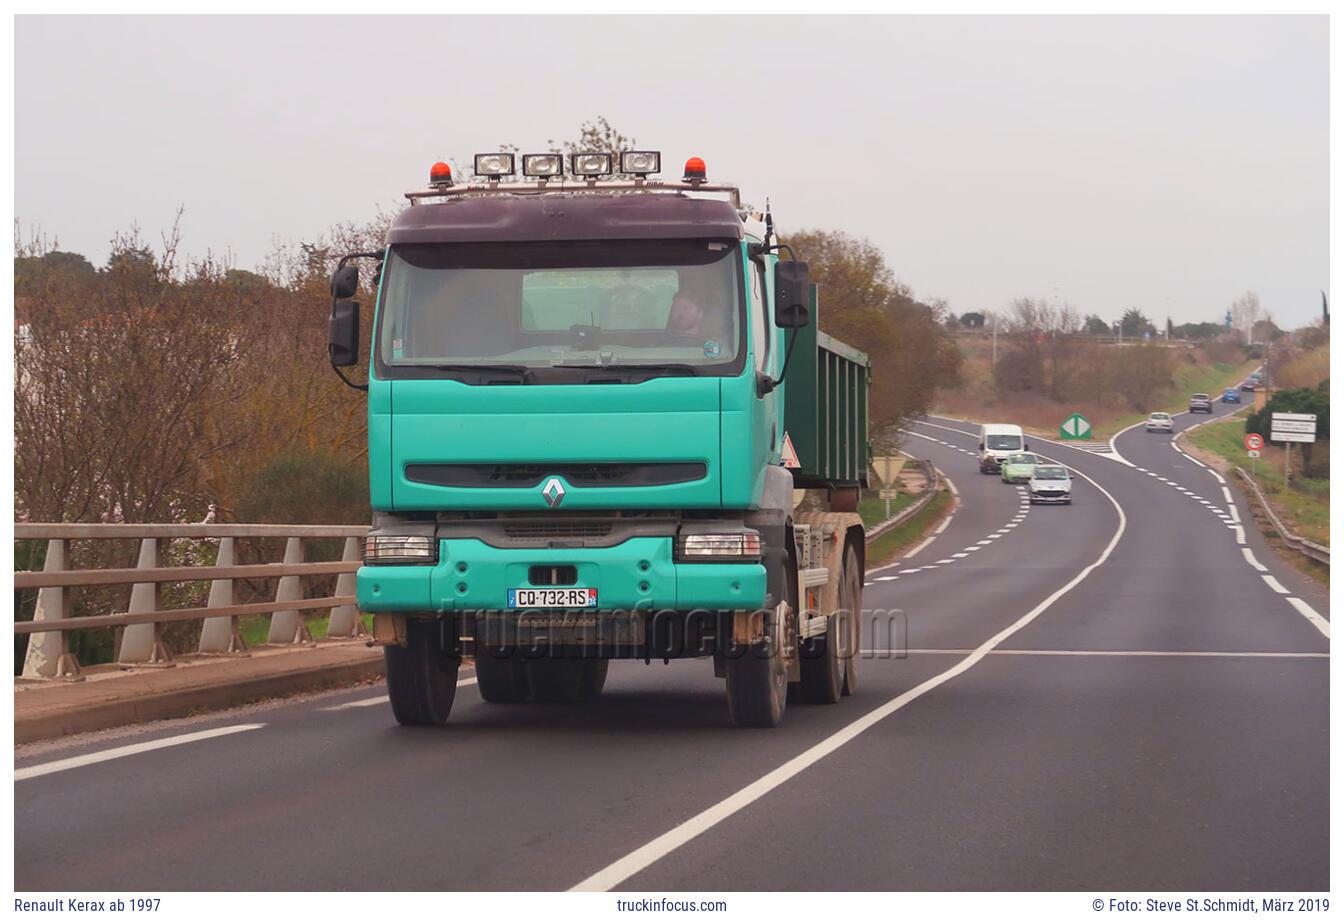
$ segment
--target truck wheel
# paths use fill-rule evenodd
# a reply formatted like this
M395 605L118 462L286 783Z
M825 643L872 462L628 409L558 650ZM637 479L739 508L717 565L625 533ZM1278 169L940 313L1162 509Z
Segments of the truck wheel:
M542 658L528 661L526 665L527 679L534 701L540 703L572 703L578 700L582 692L584 675L583 662L578 660Z
M610 661L606 659L582 662L581 698L595 698L602 693L608 674Z
M840 615L838 611L827 618L826 633L803 640L800 647L800 697L804 702L818 704L834 704L840 700L844 684L845 666L839 655L840 645Z
M460 663L452 633L454 626L451 621L407 617L407 647L392 645L384 647L388 696L397 722L405 726L440 726L446 723L454 701Z
M499 649L480 649L476 655L475 668L478 690L483 701L494 703L515 703L525 701L528 691L528 684L521 650L514 648Z
M855 547L851 543L846 549L839 601L839 608L841 620L839 632L843 642L839 653L844 667L844 686L841 694L847 696L855 694L859 683L857 671L860 654L860 640L862 632L862 598L863 576Z

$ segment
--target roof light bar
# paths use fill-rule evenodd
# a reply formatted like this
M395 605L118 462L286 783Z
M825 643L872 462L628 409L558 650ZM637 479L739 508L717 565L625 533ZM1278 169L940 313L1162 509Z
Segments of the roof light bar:
M563 155L554 153L544 153L540 154L523 154L522 159L523 176L545 179L553 177L559 177L563 175Z
M495 180L502 176L512 176L515 172L515 158L513 153L487 153L483 154L476 154L474 158L474 175L488 177Z
M571 154L571 171L575 176L592 177L610 175L613 171L613 157L611 153L585 152Z
M660 172L660 153L656 151L625 151L620 154L620 171L625 174L637 175L641 177Z

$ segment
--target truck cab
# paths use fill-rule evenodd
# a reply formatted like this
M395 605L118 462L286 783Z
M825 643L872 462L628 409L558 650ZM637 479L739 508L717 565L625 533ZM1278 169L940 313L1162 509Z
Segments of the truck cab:
M867 481L866 357L819 334L804 262L780 260L766 223L740 209L736 188L705 183L702 165L680 183L541 178L536 183L501 181L497 173L476 185L433 184L394 220L378 263L367 389L372 527L356 582L359 606L375 615L375 639L385 647L392 710L402 724L443 724L463 657L473 660L480 694L487 702L572 702L601 693L610 659L709 658L727 683L731 717L741 725L774 725L782 716L788 683L800 684L806 697L839 699L855 674L863 549L856 490ZM337 368L351 366L359 351L357 277L345 260L333 278L331 357ZM818 355L847 362L849 392L821 410L817 405ZM844 456L829 466L836 435L818 433L817 411L846 413ZM825 512L795 512L795 488L825 489ZM785 469L780 458L791 433L811 466ZM786 403L798 393L798 431L790 432ZM785 363L801 332L804 354Z

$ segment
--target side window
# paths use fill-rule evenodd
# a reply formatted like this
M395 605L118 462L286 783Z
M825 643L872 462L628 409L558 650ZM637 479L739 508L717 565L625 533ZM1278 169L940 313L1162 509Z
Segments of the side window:
M750 290L749 310L756 369L763 372L768 366L768 361L770 342L770 326L767 321L764 270L751 260L748 264L748 282Z

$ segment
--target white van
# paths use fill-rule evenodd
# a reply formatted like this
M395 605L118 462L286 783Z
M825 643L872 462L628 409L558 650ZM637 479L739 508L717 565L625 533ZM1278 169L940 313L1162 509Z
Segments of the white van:
M1004 460L1008 455L1028 449L1021 427L1009 424L986 424L981 426L979 438L979 461L981 473L997 475Z

